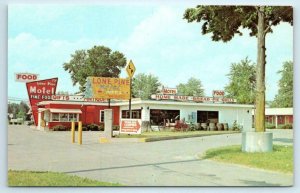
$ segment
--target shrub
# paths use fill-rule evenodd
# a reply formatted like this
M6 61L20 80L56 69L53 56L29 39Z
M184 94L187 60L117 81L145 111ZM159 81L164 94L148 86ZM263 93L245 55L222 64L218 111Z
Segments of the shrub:
M113 127L112 127L114 131L119 131L120 127L119 125L113 125Z
M104 123L100 123L99 128L100 131L104 131Z
M54 131L65 131L69 129L65 126L63 125L55 125L57 126L53 126L52 129Z
M270 129L275 129L277 127L273 124L267 123L265 123L265 128Z
M281 129L293 129L293 125L291 124L282 124L284 125L279 125L278 128Z
M94 131L99 131L100 129L99 125L95 124L91 124L87 125L87 130Z

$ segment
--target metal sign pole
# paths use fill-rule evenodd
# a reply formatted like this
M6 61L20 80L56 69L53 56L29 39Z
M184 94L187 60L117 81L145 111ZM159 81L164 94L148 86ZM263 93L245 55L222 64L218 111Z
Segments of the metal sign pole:
M131 107L131 99L132 95L131 97L132 93L132 78L130 78L130 92L129 105L129 118L131 119L132 118Z

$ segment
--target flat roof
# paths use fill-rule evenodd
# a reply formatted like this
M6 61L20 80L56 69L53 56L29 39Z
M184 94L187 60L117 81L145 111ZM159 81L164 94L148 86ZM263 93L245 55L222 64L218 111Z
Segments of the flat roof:
M143 105L141 104L150 105L173 105L192 106L204 106L209 107L207 106L227 107L246 108L252 108L255 106L253 105L243 104L223 103L207 103L187 102L176 101L156 100L149 100L133 99L131 103L133 105ZM43 101L39 103L38 104L38 105L57 104L70 104L79 105L79 104L83 105L87 105L108 106L108 102L97 102L77 101L62 101L55 100L51 101ZM129 101L111 101L110 106L127 106L129 105Z

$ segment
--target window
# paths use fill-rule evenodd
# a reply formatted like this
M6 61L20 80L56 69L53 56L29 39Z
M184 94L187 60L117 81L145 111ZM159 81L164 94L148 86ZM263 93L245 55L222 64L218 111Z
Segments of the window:
M133 110L131 111L132 115L132 118L135 119L141 119L141 110ZM122 110L122 118L130 118L129 111L130 110Z
M51 116L51 121L54 122L67 122L78 121L79 119L79 115L75 113L52 113Z
M52 113L52 121L59 121L59 113Z
M69 115L69 119L70 123L72 121L77 121L77 114L73 113L70 113Z
M175 123L175 120L180 120L180 111L178 110L165 110L155 109L151 109L150 112L150 117L151 125L160 125L165 124L168 120L171 123Z
M219 112L217 111L197 111L197 122L200 123L218 123Z
M60 113L60 122L67 122L68 120L68 114L66 113Z
M101 123L104 122L104 110L100 110L100 121Z

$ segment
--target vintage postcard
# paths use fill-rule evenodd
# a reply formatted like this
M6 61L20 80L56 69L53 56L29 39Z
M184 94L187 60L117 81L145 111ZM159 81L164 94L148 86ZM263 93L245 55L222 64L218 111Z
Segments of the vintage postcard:
M289 5L284 6L264 5L204 5L192 3L154 3L114 2L110 3L62 5L12 4L8 6L8 107L7 111L8 151L8 186L139 186L185 186L208 187L231 186L247 187L252 186L293 186L294 175L293 138L293 7Z

